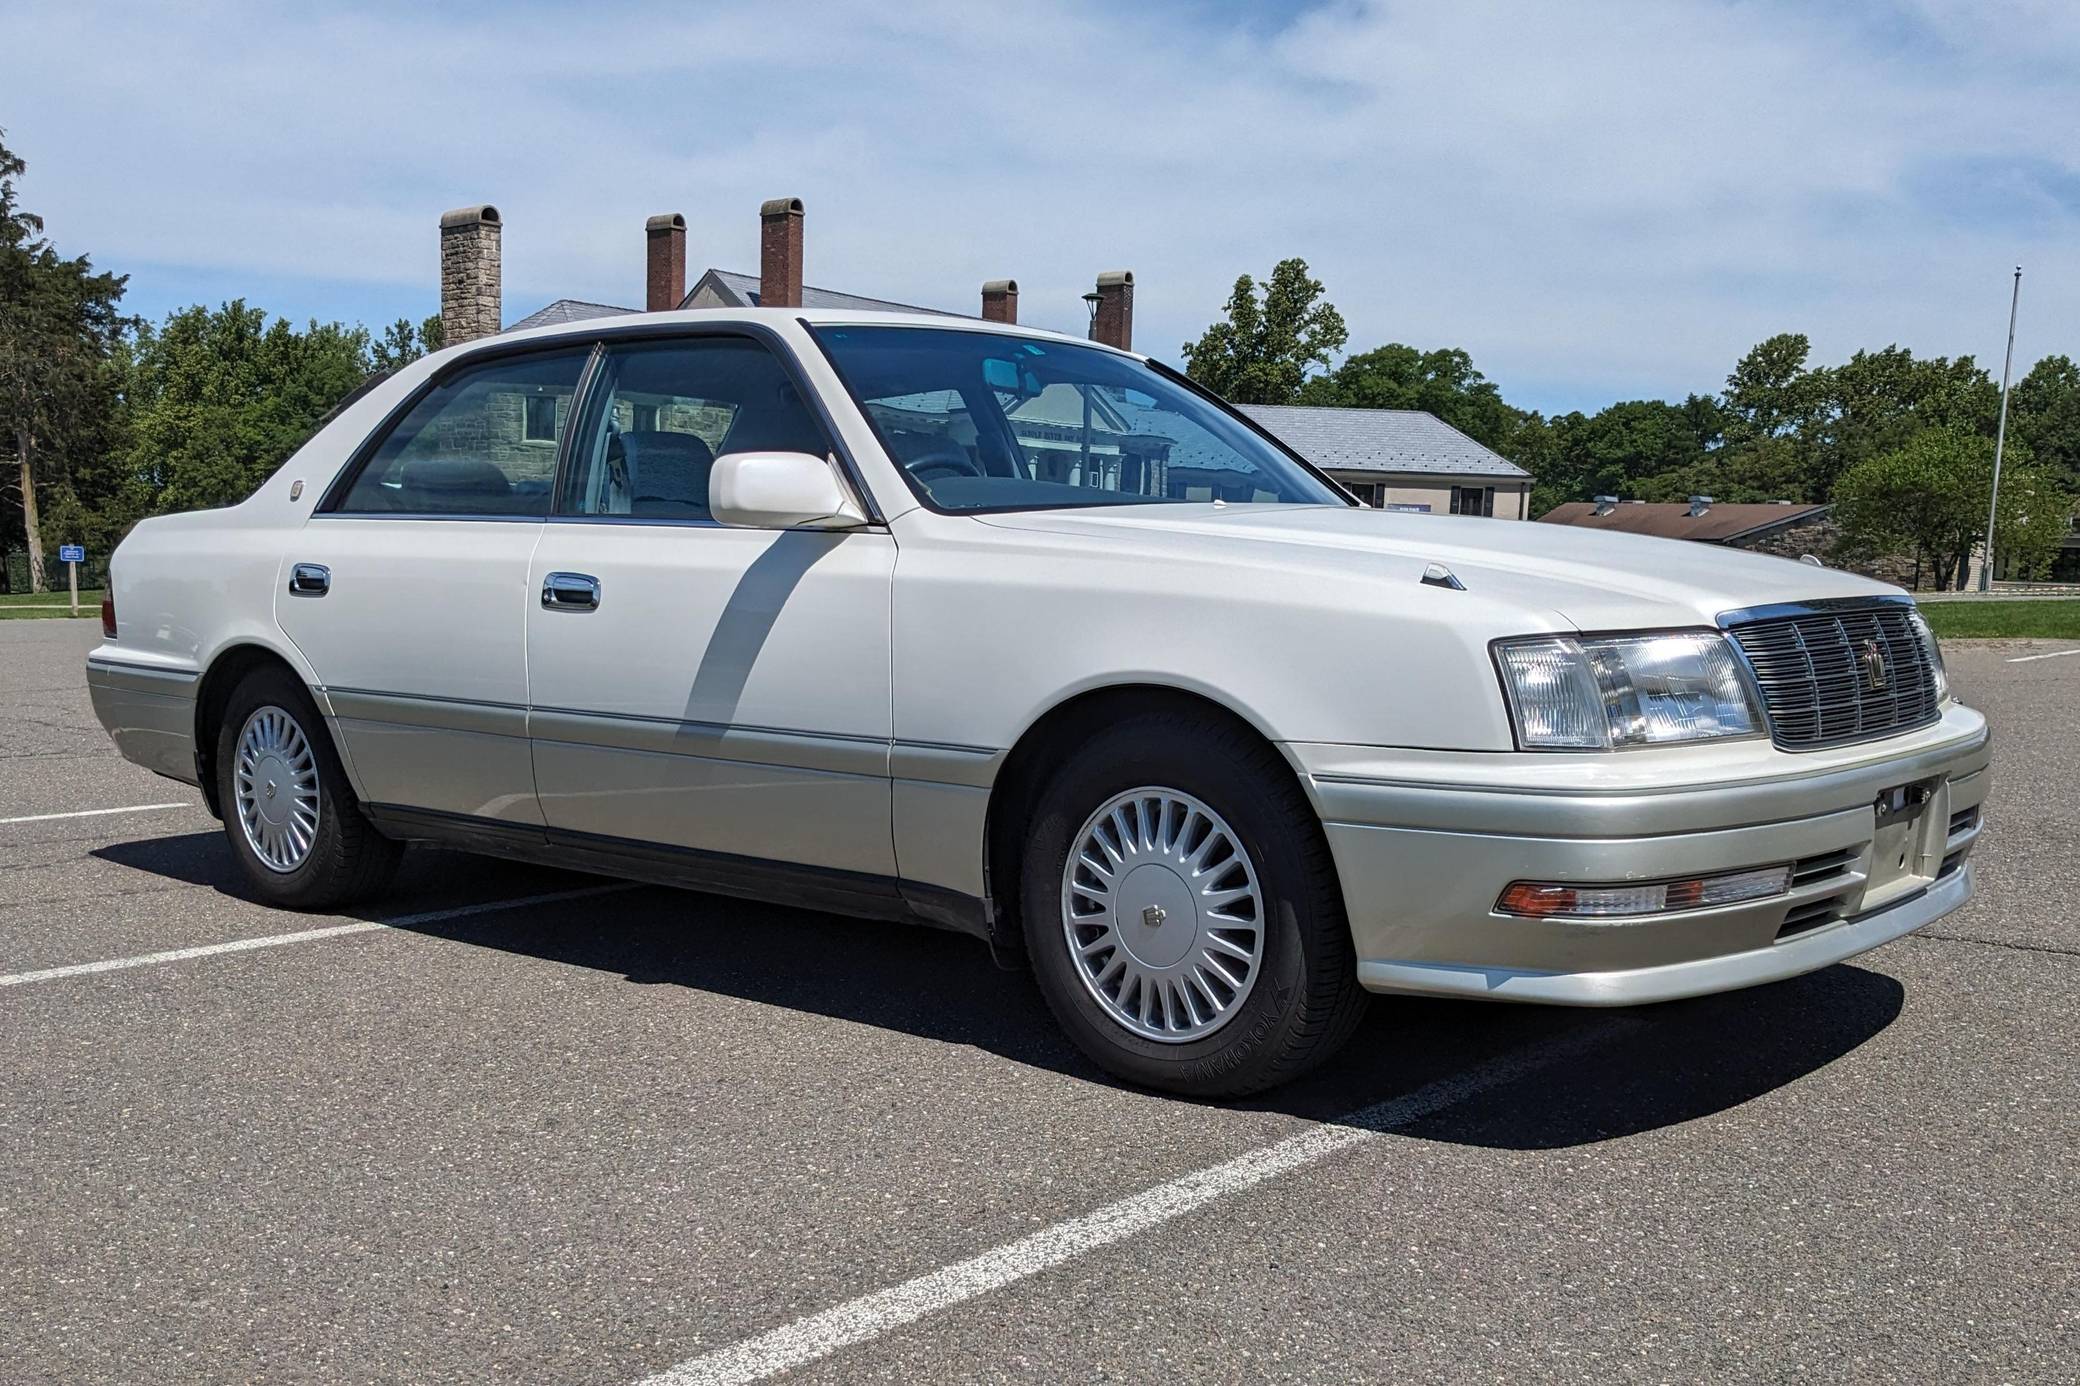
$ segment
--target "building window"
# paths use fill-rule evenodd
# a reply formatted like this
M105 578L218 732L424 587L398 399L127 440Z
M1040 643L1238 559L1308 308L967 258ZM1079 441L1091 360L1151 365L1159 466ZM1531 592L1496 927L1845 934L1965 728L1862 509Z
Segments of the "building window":
M1377 483L1344 482L1344 487L1365 506L1378 508L1382 500L1383 486Z
M557 417L560 398L557 394L543 393L527 396L524 401L524 440L556 442L558 438Z
M1494 487L1470 487L1454 486L1451 491L1451 513L1463 515L1494 516Z

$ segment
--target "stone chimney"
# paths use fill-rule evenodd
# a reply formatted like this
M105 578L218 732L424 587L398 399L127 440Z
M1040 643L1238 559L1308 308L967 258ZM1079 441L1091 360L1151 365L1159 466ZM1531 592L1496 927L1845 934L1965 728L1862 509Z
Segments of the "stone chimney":
M685 297L686 256L685 247L686 221L681 213L653 215L646 221L646 311L667 311L677 309Z
M1097 280L1097 300L1091 330L1091 339L1124 350L1131 350L1134 281L1131 271L1107 271L1099 274Z
M1608 515L1614 512L1619 502L1619 498L1612 495L1599 495L1594 497L1594 514L1598 516Z
M761 264L760 307L800 307L802 302L803 204L799 198L768 199L761 207Z
M1706 495L1692 495L1689 499L1688 517L1700 517L1706 514L1713 504L1713 497Z
M502 327L501 276L501 217L495 206L481 205L450 210L440 220L441 284L441 318L445 343L453 345L498 333Z
M984 282L981 293L982 307L981 317L987 321L1011 324L1017 324L1018 287L1015 280L1005 279Z

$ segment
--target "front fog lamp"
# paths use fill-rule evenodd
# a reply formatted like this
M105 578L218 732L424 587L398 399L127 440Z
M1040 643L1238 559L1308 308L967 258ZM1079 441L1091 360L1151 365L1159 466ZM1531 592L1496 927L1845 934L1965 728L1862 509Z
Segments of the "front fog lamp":
M1647 635L1606 637L1546 637L1498 642L1495 648L1519 745L1525 749L1610 749L1754 735L1760 721L1736 658L1724 637L1715 632L1673 632Z
M1495 907L1502 913L1541 918L1618 918L1704 908L1768 898L1785 893L1789 887L1791 866L1783 865L1718 875L1646 884L1588 886L1518 881L1505 888Z

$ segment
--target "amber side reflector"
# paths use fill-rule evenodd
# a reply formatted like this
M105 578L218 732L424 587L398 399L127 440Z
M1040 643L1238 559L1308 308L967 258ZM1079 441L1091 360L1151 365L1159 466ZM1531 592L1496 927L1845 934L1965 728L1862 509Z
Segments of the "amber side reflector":
M106 639L113 640L117 638L117 624L112 592L104 594L100 608L100 615L103 634Z
M1618 918L1705 908L1772 897L1788 891L1791 867L1784 865L1711 876L1643 884L1580 886L1556 883L1514 882L1503 891L1495 906L1499 912L1538 918Z

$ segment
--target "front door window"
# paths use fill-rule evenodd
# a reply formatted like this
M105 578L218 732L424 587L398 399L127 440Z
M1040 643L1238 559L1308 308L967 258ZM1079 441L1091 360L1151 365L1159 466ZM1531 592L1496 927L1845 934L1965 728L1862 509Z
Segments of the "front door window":
M685 523L709 521L708 485L715 458L736 451L791 451L827 455L829 440L786 371L767 349L750 339L719 336L623 346L609 350L603 359L584 430L575 441L556 513Z

